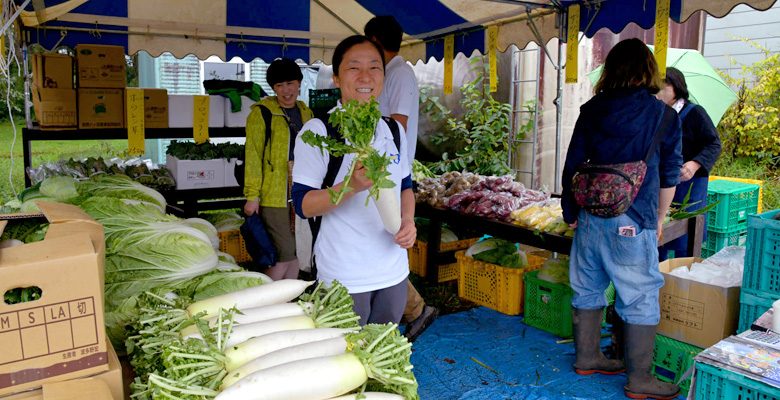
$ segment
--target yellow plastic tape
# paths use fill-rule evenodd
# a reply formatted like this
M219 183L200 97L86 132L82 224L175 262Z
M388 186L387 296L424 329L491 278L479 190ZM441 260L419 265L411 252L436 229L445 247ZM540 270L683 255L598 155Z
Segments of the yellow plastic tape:
M145 152L145 136L144 89L126 89L126 117L128 133L128 152L132 155L143 155Z
M205 95L196 95L194 98L193 123L193 137L196 143L200 144L209 140L208 126L209 120L209 96Z
M490 83L490 93L497 91L498 76L497 78L497 60L496 51L497 45L498 27L494 25L488 28L488 47L489 61Z
M568 21L567 44L567 58L565 72L565 83L578 83L578 39L580 16L580 6L577 4L572 4L568 9Z
M447 35L444 40L444 70L443 93L446 94L453 94L453 70L454 48L454 35Z
M659 72L662 78L665 78L668 42L670 7L670 0L657 0L656 9L655 34L654 46L655 52L655 58L659 68Z

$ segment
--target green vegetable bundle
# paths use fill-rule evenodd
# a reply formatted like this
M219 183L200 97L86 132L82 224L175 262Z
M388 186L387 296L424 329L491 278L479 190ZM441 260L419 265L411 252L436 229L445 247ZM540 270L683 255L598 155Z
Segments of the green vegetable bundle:
M191 141L179 141L173 140L169 145L165 153L171 155L181 160L205 160L223 158L229 159L234 158L244 160L245 150L244 145L233 143L223 143L215 144L210 142L206 142L198 144Z
M465 255L473 258L477 260L492 264L496 264L506 268L521 269L527 267L527 258L525 253L519 250L516 244L499 238L489 238L477 243L473 245L467 250Z
M374 184L370 189L370 197L377 199L381 188L392 188L396 186L389 178L390 173L386 169L392 163L388 155L380 155L376 149L371 146L374 140L376 126L381 116L377 102L372 98L371 102L363 103L357 100L348 101L330 114L329 122L340 131L343 141L338 141L326 136L318 135L311 131L304 132L301 137L304 142L338 157L347 154L356 154L345 177L344 182L338 194L329 189L331 200L334 204L338 204L346 193L353 190L349 185L354 170L357 162L361 162L366 169L366 175Z

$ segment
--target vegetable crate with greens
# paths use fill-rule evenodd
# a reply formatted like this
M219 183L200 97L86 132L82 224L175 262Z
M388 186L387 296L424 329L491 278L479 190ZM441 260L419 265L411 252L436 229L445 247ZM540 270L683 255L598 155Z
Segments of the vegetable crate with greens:
M215 144L208 142L198 144L188 141L177 141L173 140L169 145L166 151L167 156L166 160L167 166L171 171L176 181L176 189L185 189L239 186L243 183L243 173L244 145L229 143Z
M195 302L158 296L150 293L141 298L142 314L134 327L136 333L129 338L128 345L132 363L138 376L132 385L133 398L140 400L162 399L301 399L329 399L349 393L372 391L387 392L388 399L417 400L417 385L410 362L411 344L399 333L396 324L358 326L351 295L335 280L329 288L320 283L309 293L302 292L313 283L295 280L281 280Z
M424 278L427 276L427 264L429 221L423 218L415 218L415 222L417 229L417 239L413 247L408 250L409 264L410 271ZM443 226L441 232L441 242L439 252L451 252L468 248L480 239L476 237L460 240L453 231ZM438 266L438 282L444 282L457 279L459 274L457 262L444 264Z
M342 140L338 140L308 131L302 133L301 137L304 142L336 157L354 153L354 157L345 176L341 190L337 193L328 188L332 204L339 204L345 194L354 189L349 185L358 161L366 168L366 177L372 181L373 185L369 190L369 195L366 201L366 205L373 199L386 230L391 234L395 235L400 229L401 223L401 216L399 200L395 192L395 183L389 179L391 173L386 169L392 162L389 155L379 153L373 146L376 126L381 117L377 102L373 99L369 102L365 103L355 100L348 101L330 114L329 122L338 129Z
M562 338L571 338L573 334L571 298L574 292L568 284L568 259L548 259L539 271L531 271L524 274L523 278L525 282L525 306L523 323L554 334ZM610 285L604 292L609 304L614 304L615 292L614 286Z
M458 295L462 298L498 311L508 315L517 315L523 312L524 300L524 286L522 277L527 272L540 269L546 259L531 254L527 254L517 249L516 245L499 239L488 239L473 245L466 251L461 250L456 253L456 257L459 269L458 288ZM504 266L478 260L478 258L505 263Z

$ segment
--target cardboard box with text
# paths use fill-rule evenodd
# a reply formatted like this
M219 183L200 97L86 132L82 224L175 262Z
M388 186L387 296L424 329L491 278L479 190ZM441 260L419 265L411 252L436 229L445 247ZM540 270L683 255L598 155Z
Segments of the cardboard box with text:
M35 85L31 85L31 95L35 112L35 115L41 129L73 129L77 128L77 98L75 89L62 89L40 88Z
M223 158L207 160L180 160L176 157L168 154L166 158L166 166L171 172L176 182L176 189L192 189L239 186L235 175L236 158L228 160Z
M124 92L123 89L80 89L78 91L78 111L79 129L86 129L125 128Z
M88 45L82 44L76 46L75 50L78 72L78 88L126 88L126 64L124 51L124 47L120 46L96 45Z
M152 89L144 88L144 97L145 119L145 128L168 128L168 121L169 117L168 110L168 97L166 89Z
M685 258L670 259L660 263L659 267L665 279L665 285L660 290L660 300L661 316L657 331L661 335L702 348L708 348L721 340L735 333L739 314L740 286L725 288L670 275L669 272L679 267L689 267L695 262L701 262L702 259L689 257Z
M32 61L33 84L39 88L56 89L74 89L73 76L73 57L63 54L52 53L48 54L33 54Z
M0 250L0 292L5 293L11 289L36 287L40 289L40 299L14 304L0 303L0 395L37 387L43 384L87 376L108 370L108 347L105 332L103 304L105 252L103 227L75 206L38 201L36 203L50 223L45 240ZM18 219L25 215L5 214L0 219Z

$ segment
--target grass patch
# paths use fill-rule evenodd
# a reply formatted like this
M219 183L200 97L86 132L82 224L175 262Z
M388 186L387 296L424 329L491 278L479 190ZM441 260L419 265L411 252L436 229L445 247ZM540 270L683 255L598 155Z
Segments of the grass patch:
M724 151L711 171L711 175L748 179L759 180L763 181L763 190L762 207L764 212L780 208L780 171L773 167L767 161L762 161L754 157L734 157L729 151Z
M123 157L127 152L127 140L61 140L59 141L39 141L31 142L32 157L31 164L34 168L45 163L70 158L79 159L102 156L105 158L118 156ZM0 187L0 200L5 203L24 187L23 153L22 138L22 128L25 122L21 121L16 123L16 139L14 143L14 130L10 121L0 122L0 179L3 183ZM68 135L64 131L62 135Z

